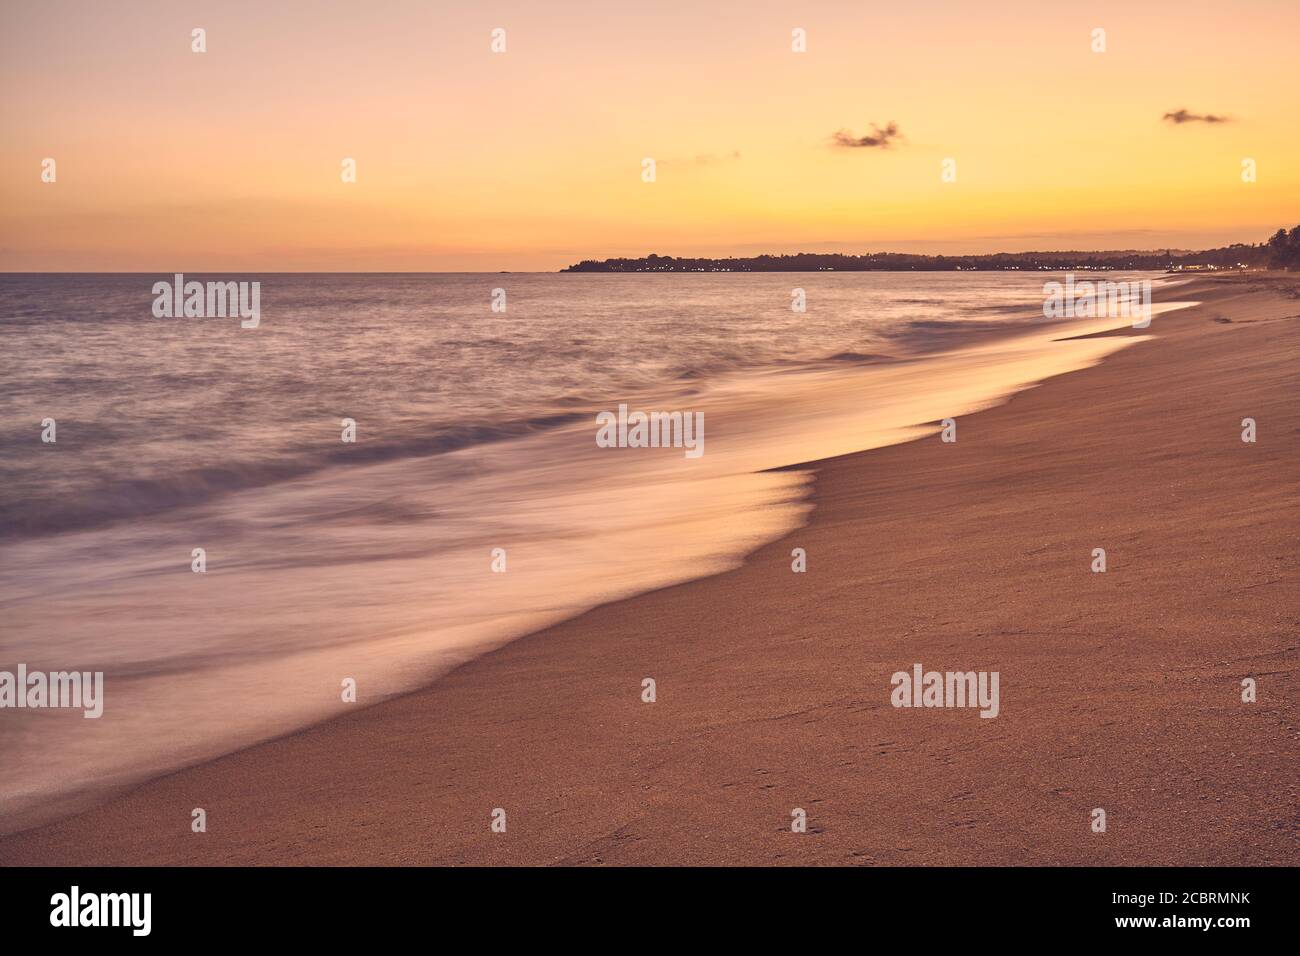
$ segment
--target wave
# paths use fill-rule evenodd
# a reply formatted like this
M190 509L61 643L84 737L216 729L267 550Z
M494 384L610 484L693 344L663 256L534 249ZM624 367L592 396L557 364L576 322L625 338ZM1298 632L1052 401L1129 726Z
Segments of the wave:
M852 365L869 364L877 364L896 360L893 356L875 353L863 353L852 351L842 351L826 357L823 362L830 364L848 364Z
M0 502L0 541L100 528L125 520L155 515L177 509L206 503L230 493L262 487L311 475L327 468L376 463L444 454L477 445L507 440L589 419L589 413L576 411L541 415L498 423L453 425L394 441L347 445L323 452L305 450L297 455L192 468L167 475L109 482L89 490L67 495Z

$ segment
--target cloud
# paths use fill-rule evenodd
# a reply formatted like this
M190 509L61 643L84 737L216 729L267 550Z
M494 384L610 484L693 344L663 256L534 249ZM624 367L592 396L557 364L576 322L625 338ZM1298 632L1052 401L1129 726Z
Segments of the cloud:
M871 126L872 132L862 136L854 136L850 131L842 129L833 134L832 139L833 145L840 147L853 148L874 148L889 149L893 140L901 138L897 124L891 121L882 129L872 122Z
M1185 109L1164 113L1163 120L1179 125L1189 122L1202 122L1212 124L1231 122L1231 117L1209 114L1198 114L1192 113Z

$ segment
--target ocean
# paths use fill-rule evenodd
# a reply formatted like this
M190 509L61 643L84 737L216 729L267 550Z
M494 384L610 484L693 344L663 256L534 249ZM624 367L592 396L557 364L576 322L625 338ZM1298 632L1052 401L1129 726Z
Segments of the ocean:
M808 510L811 471L790 466L937 432L939 419L970 414L1046 377L1093 363L1134 338L1071 339L1125 321L1043 319L1045 273L810 273L798 274L271 274L185 278L260 282L260 324L244 329L238 317L155 318L153 285L171 274L0 275L0 669L104 672L103 717L67 710L0 710L0 833L37 824L135 782L424 686L462 661L601 603L738 566L750 551L799 527ZM688 456L681 447L600 447L596 416L620 407L700 416L702 455ZM807 311L792 310L801 289Z

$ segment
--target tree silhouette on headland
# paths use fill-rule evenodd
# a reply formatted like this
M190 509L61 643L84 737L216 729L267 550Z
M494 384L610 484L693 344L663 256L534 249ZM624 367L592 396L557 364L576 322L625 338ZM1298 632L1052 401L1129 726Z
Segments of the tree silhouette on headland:
M1300 225L1294 227L1288 232L1284 229L1279 229L1265 244L1269 254L1269 265L1273 268L1278 268L1290 270L1300 268Z

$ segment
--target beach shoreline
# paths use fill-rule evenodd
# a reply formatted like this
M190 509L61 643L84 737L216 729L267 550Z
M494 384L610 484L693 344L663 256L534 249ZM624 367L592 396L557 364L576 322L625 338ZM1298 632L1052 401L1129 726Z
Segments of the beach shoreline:
M802 277L817 305L811 317L773 315L787 278L688 276L617 280L625 307L655 310L684 294L716 326L761 333L769 347L730 364L704 346L670 346L671 367L713 369L683 376L663 371L635 389L567 398L568 415L533 434L390 459L394 438L378 438L383 453L211 500L204 497L154 515L127 512L110 525L10 542L0 579L0 599L9 625L0 641L0 657L54 669L71 659L106 675L111 702L102 720L57 719L26 709L0 720L0 749L11 772L0 780L0 835L50 823L152 779L424 687L471 658L603 604L739 567L747 554L804 524L813 473L790 466L901 442L933 430L927 423L969 415L1056 374L1087 366L1142 338L1094 335L1132 322L1123 315L1044 321L1043 296L1056 276ZM707 456L669 449L603 448L591 439L601 408L687 409L708 426ZM150 495L120 489L121 463L72 448L55 474L83 479L42 489L32 510L147 501ZM272 449L253 418L227 437L258 476L277 472L294 443ZM546 421L546 404L528 406L530 389L501 386L521 405L506 415ZM201 576L168 556L190 555L195 540L215 559ZM177 408L171 428L203 433L212 419ZM544 316L577 290L533 287ZM348 446L321 435L307 444L327 457ZM276 360L248 356L263 378L275 380ZM408 287L395 290L399 329L410 305ZM582 336L611 303L591 300ZM781 357L770 350L777 327L790 336ZM103 495L85 487L96 472L111 483ZM155 489L176 477L154 463ZM346 387L337 379L319 384L322 395ZM354 699L341 699L344 677L358 689ZM1153 317L1187 302L1152 304ZM397 447L427 452L428 437ZM818 336L833 328L839 352ZM363 284L366 294L379 300L384 290ZM426 275L424 289L449 281ZM671 310L680 326L688 308ZM376 384L372 402L390 392ZM1133 288L1122 274L1114 288Z
M1294 337L1300 305L1287 278L1234 277L1178 289L1202 305L1158 318L1144 341L961 420L957 443L926 438L795 466L817 471L810 523L749 555L740 568L611 603L514 641L447 674L430 687L154 780L75 817L0 839L0 864L466 863L1296 864L1295 598L1285 587L1295 569L1295 476ZM942 670L998 670L1002 675L1002 713L987 721L972 712L891 708L889 675L919 663ZM1239 680L1256 675L1260 700L1241 704ZM1258 443L1240 441L1241 418L1259 421ZM1093 547L1107 548L1107 573L1090 572ZM1091 832L1089 813L1106 807L1109 831ZM808 572L791 573L791 549L806 550ZM806 811L808 833L789 832L793 809ZM507 810L507 833L489 829L494 808ZM207 833L191 832L191 811L205 809ZM642 702L644 678L655 679L657 701Z

